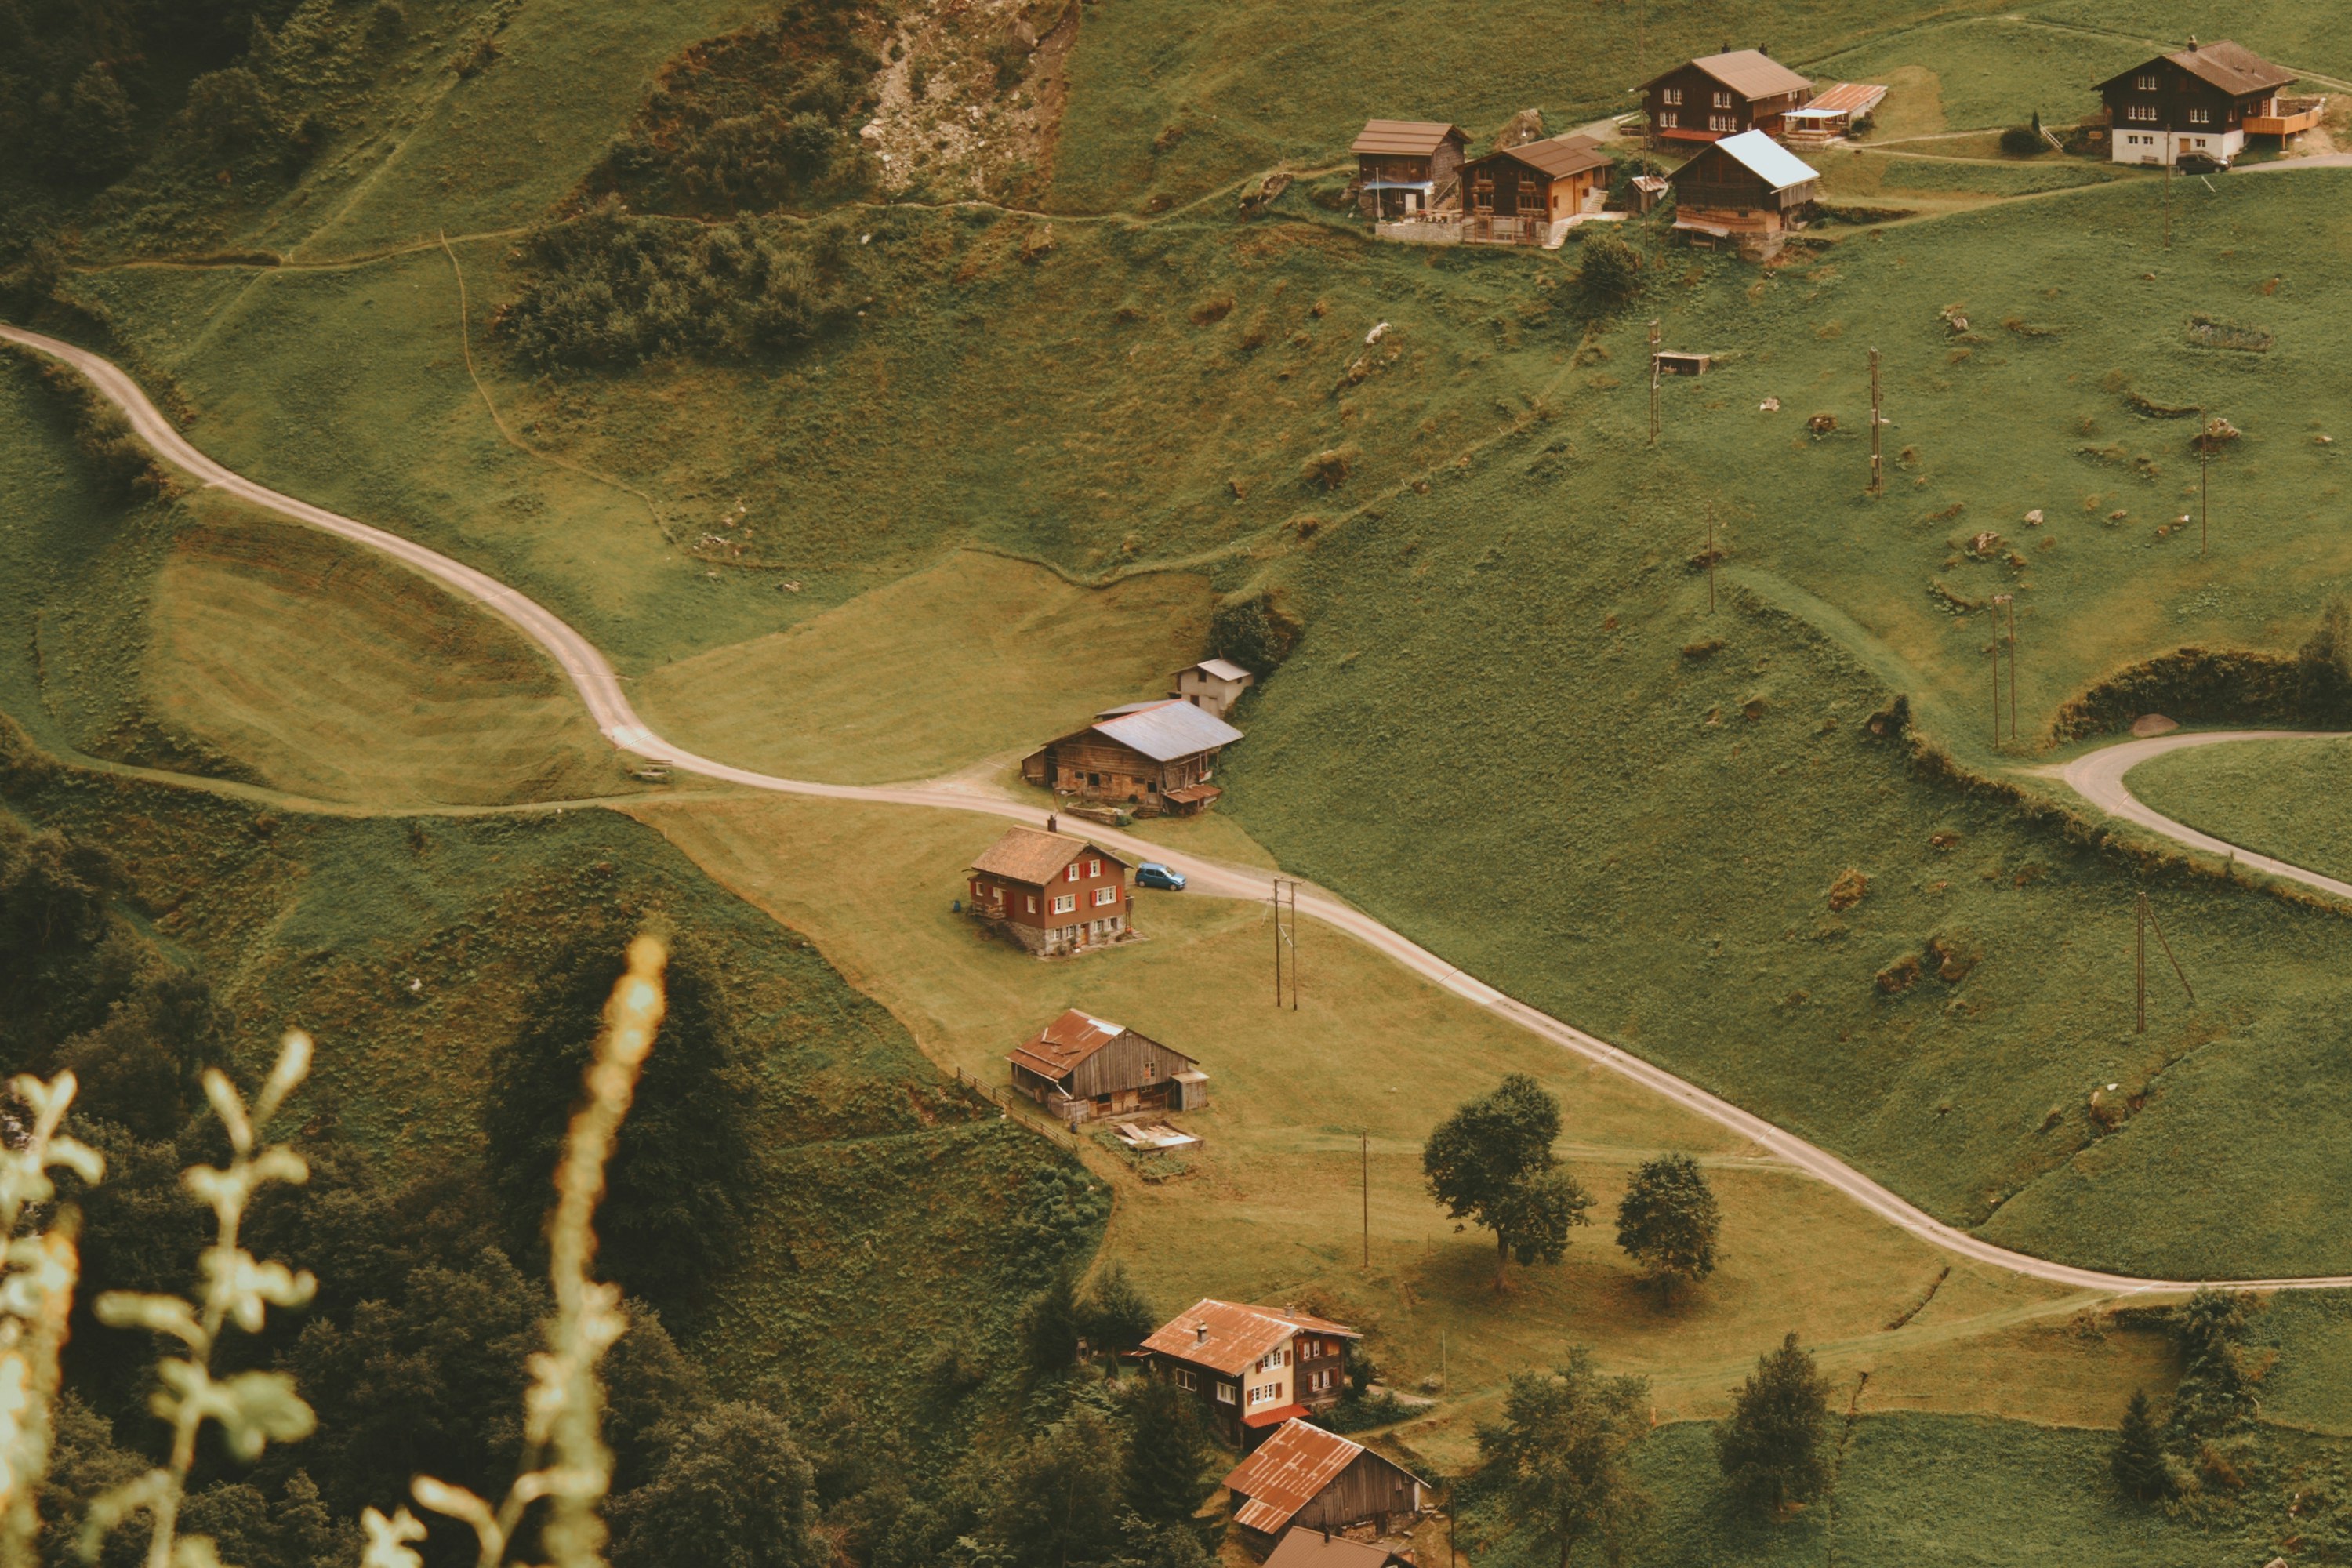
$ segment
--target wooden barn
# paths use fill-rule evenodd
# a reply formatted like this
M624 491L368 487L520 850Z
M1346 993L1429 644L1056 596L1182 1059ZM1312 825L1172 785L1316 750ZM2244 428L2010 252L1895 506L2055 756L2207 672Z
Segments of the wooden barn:
M1499 149L1463 163L1462 172L1464 240L1475 242L1559 246L1575 216L1599 211L1606 199L1613 161L1591 137L1570 135Z
M1670 177L1676 197L1675 228L1699 245L1734 241L1745 255L1769 255L1778 249L1789 232L1805 226L1818 195L1819 174L1761 132L1749 132L1716 142L1687 162Z
M1237 1448L1293 1417L1329 1408L1343 1395L1346 1343L1360 1336L1349 1327L1296 1311L1204 1299L1156 1330L1135 1354L1198 1400L1206 1425Z
M1785 112L1805 106L1812 95L1812 82L1758 49L1727 50L1713 56L1694 59L1651 80L1641 89L1654 141L1708 143L1753 130L1778 135Z
M1192 1110L1206 1106L1206 1077L1194 1059L1124 1026L1071 1009L1008 1055L1013 1087L1068 1123L1135 1112Z
M2192 37L2189 48L2153 58L2098 85L2109 112L2112 162L2171 165L2184 156L2203 156L2227 165L2242 151L2249 133L2286 137L2315 126L2326 109L2325 99L2280 99L2279 89L2293 84L2297 75L2228 40L2200 46Z
M1445 122L1370 120L1350 147L1358 161L1358 199L1360 215L1370 220L1398 219L1427 213L1450 194L1461 168L1467 139L1461 128Z
M968 878L971 913L977 919L993 925L1027 950L1041 956L1058 956L1123 940L1129 935L1132 895L1125 882L1130 863L1087 840L1016 826L984 851L971 866Z
M1085 800L1134 805L1142 815L1191 815L1212 805L1223 791L1211 782L1221 749L1242 739L1242 733L1213 714L1188 701L1171 699L1109 710L1086 729L1055 740L1023 760L1024 779Z
M1293 1528L1338 1531L1369 1523L1381 1536L1422 1512L1425 1485L1416 1475L1361 1445L1295 1418L1288 1421L1223 1479L1244 1541L1261 1556Z

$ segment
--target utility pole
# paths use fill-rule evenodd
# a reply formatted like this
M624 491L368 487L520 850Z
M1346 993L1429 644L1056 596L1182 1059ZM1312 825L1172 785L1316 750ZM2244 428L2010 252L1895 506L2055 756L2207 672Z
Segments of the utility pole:
M2014 595L2003 596L2008 600L2011 739L2013 742L2019 739L2017 702L2017 637Z
M2168 146L2163 184L2163 247L2168 251L2171 242L2171 223L2172 210L2171 191L2178 151L2177 144Z
M1716 609L1716 566L1717 554L1716 543L1716 517L1711 504L1706 512L1708 528L1706 553L1708 592L1707 609L1710 617Z
M1869 352L1871 409L1870 492L1874 497L1883 493L1883 480L1881 438L1881 395L1878 350L1874 347Z
M1365 1268L1369 1268L1369 1171L1368 1130L1360 1130L1360 1156L1361 1178L1362 1227L1362 1261Z
M2200 431L2198 439L2200 476L2200 557L2206 554L2210 528L2210 491L2209 467L2211 440L2210 426L2206 410L2200 406L2199 411Z
M1285 916L1284 891L1286 879L1277 878L1273 881L1272 893L1274 921L1275 993L1277 1009L1283 1007L1286 989L1284 970L1286 955L1288 961L1287 994L1290 1009L1297 1012L1298 1005L1298 956L1297 940L1297 881L1288 879L1289 897L1288 916Z
M1991 735L1993 747L1998 750L2001 741L2000 596L1996 595L1991 602L1992 636L1990 646L1991 659Z
M1649 437L1651 445L1656 445L1661 434L1661 369L1660 353L1662 342L1660 321L1654 318L1649 324L1650 364L1651 369L1649 407L1650 424Z
M2014 621L2014 595L1999 593L1990 598L1993 625L1994 658L1994 687L1993 693L1995 745L2000 744L2000 731L2001 685L2000 670L2003 613L2006 609L2008 618L2010 739L2017 739L2016 700L2016 641Z
M2189 1005L2196 1005L2193 990L2154 913L2152 904L2143 889L2137 896L2137 921L2136 963L2137 1002L2137 1033L2146 1031L2146 937L2148 930L2153 927L2165 955L2183 987Z
M2137 894L2136 932L2136 965L2137 1033L2145 1033L2147 1026L2146 994L2146 939L2148 908L2146 892L2142 890Z

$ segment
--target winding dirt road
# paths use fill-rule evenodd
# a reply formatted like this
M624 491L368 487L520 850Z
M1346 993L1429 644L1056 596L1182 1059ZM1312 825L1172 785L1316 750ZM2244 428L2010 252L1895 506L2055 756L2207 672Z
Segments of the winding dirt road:
M755 790L851 801L977 812L1037 824L1037 808L945 784L852 787L788 779L738 767L667 744L635 713L610 663L578 631L529 597L478 570L405 539L275 491L219 465L185 440L124 372L103 357L54 339L0 323L0 337L57 358L87 377L160 457L202 482L264 509L381 552L500 614L545 649L572 683L604 734L620 751L667 762L674 769ZM2247 1280L2167 1280L2118 1275L2062 1264L2000 1247L1937 1220L1829 1153L1726 1100L1498 991L1328 893L1317 890L1299 898L1299 911L1349 935L1455 994L1748 1139L1790 1166L1825 1183L1893 1226L1964 1258L2033 1279L2107 1294L2188 1291L2207 1283L2254 1289L2352 1289L2352 1275ZM1268 874L1183 854L1119 833L1089 829L1089 837L1185 872L1195 892L1255 900L1269 896ZM2144 815L2131 819L2175 836L2193 832L2138 806L2120 786L2120 767L2114 790Z
M2352 738L2329 732L2265 730L2176 733L2121 743L2092 752L2053 772L2077 794L2109 815L2135 824L2190 848L2234 858L2238 865L2352 901L2352 885L2215 837L2153 810L2132 795L2124 782L2126 773L2142 763L2172 751L2230 742Z

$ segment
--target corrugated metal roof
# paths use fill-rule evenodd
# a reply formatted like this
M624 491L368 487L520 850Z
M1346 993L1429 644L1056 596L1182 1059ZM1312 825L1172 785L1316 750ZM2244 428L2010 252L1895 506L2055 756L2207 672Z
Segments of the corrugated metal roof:
M1357 154L1383 155L1430 156L1448 137L1467 137L1458 127L1447 122L1383 120L1369 120L1349 150Z
M1753 130L1723 139L1714 144L1715 150L1727 154L1779 191L1820 179L1819 174L1762 132Z
M1288 1531L1264 1563L1264 1568L1387 1568L1400 1559L1388 1548L1339 1535L1325 1535L1321 1531L1300 1527Z
M1124 1026L1071 1009L1048 1024L1035 1036L1010 1054L1009 1058L1047 1078L1059 1079L1127 1031Z
M1867 113L1883 100L1887 91L1885 85L1860 83L1838 82L1819 92L1798 113L1841 113L1857 115Z
M1305 1314L1205 1298L1157 1330L1143 1342L1143 1348L1232 1375L1240 1375L1252 1363L1303 1329L1349 1339L1361 1337L1353 1329Z
M1202 660L1189 668L1222 680L1254 681L1254 673L1228 660L1219 658Z
M1295 1418L1280 1428L1223 1479L1228 1490L1249 1500L1234 1515L1244 1527L1270 1534L1277 1532L1366 1450L1362 1446ZM1375 1458L1415 1480L1420 1479L1377 1454Z
M1170 699L1093 725L1094 731L1135 750L1152 760L1164 763L1230 744L1244 739L1242 732L1189 702Z
M1757 49L1744 49L1699 58L1688 63L1751 100L1811 89L1810 80ZM1675 73L1671 71L1643 86L1647 87Z
M1591 137L1570 135L1524 143L1509 149L1499 149L1475 162L1486 162L1498 157L1513 158L1555 179L1614 163L1613 158L1600 150L1600 144Z
M1088 855L1113 861L1124 868L1132 867L1129 861L1087 840L1022 827L1013 828L972 862L971 870L1037 886L1057 878L1073 859Z

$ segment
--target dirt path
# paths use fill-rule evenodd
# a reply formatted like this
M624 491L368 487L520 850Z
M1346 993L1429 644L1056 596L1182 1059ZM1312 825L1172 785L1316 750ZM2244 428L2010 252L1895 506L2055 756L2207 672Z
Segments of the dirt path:
M992 795L982 784L951 781L894 786L852 786L786 779L725 763L668 744L635 713L610 663L585 637L545 607L480 571L405 539L270 489L216 463L185 440L124 372L102 356L42 335L0 324L0 337L55 357L86 376L159 455L199 481L268 510L381 552L499 614L542 647L571 681L602 732L622 752L667 763L676 770L751 789L807 796L982 813L1036 826L1038 807ZM1993 1245L1919 1210L1835 1156L1649 1062L1538 1011L1457 968L1325 890L1309 889L1298 900L1299 911L1361 942L1431 982L1560 1047L1603 1066L1661 1097L1746 1138L1782 1162L1828 1184L1891 1225L1960 1257L2025 1276L2108 1295L2187 1291L2207 1283L2256 1289L2352 1289L2352 1275L2247 1280L2163 1280L2111 1274L2039 1258ZM1255 900L1268 895L1267 874L1174 851L1126 834L1090 829L1100 843L1184 871L1196 894ZM2161 831L2194 832L2148 812L2141 820Z

